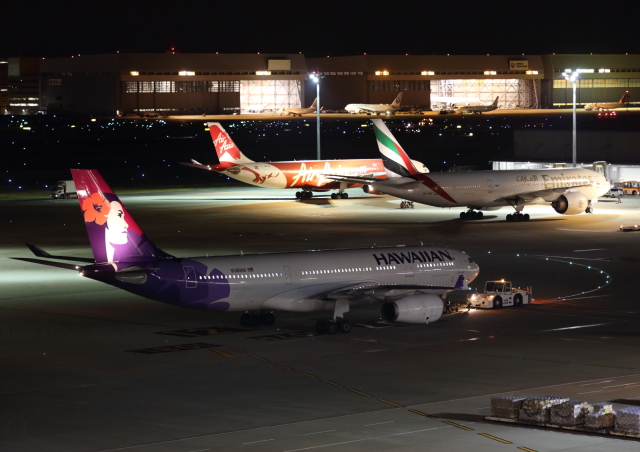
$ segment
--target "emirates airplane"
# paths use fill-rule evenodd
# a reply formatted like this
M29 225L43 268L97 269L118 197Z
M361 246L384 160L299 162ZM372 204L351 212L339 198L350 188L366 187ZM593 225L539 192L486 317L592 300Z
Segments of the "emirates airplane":
M349 332L351 325L343 316L351 307L380 301L383 318L392 321L421 324L437 321L443 313L443 302L440 296L454 290L468 289L468 284L478 276L479 268L466 253L438 246L418 246L319 251L192 258L178 258L161 251L147 237L112 190L97 171L71 169L95 262L88 259L52 255L33 245L27 245L38 258L76 261L72 264L29 258L15 258L20 260L74 270L81 276L111 285L143 297L178 306L211 311L242 311L240 320L243 325L274 324L273 310L301 312L331 310L334 314L328 321L319 321L315 327L319 333Z
M311 160L268 162L256 162L250 159L243 154L220 123L210 121L208 125L219 161L219 165L205 165L194 160L190 163L181 163L185 165L218 172L246 183L261 187L281 189L297 189L296 195L298 199L311 198L315 192L339 191L331 194L331 199L345 199L349 196L344 190L348 188L359 187L361 183L340 182L326 178L325 174L352 176L366 176L374 179L386 177L386 173L381 159L335 160ZM420 173L429 171L422 163L415 161L414 165Z
M401 99L402 101L403 92L400 92L395 99L391 104L348 104L344 109L351 114L357 114L361 113L372 114L394 114L394 112L400 109Z
M379 148L387 175L385 180L345 176L326 176L335 180L370 184L365 188L415 202L438 207L467 207L469 211L460 213L460 219L478 219L483 217L483 210L497 210L505 206L511 206L516 212L506 216L507 221L529 221L529 214L521 214L525 205L549 203L557 213L568 215L593 212L592 201L603 195L611 188L603 174L591 170L578 168L566 168L535 170L479 171L422 174L416 169L407 155L381 119L373 119L373 125Z

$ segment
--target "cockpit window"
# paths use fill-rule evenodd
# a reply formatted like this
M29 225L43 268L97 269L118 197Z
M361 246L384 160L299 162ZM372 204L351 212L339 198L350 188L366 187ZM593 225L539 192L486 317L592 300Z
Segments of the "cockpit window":
M471 257L468 257L468 259L469 263L473 263L474 262Z

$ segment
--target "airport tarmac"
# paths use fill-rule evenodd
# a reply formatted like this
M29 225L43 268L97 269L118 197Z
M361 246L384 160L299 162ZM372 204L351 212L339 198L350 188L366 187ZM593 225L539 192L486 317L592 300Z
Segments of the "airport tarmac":
M346 315L355 324L350 334L316 336L314 323L330 313L277 313L274 327L239 328L239 313L212 313L185 309L147 300L80 277L71 271L9 259L33 257L23 243L32 242L53 254L91 257L77 200L34 199L0 202L3 213L0 240L0 450L15 451L288 451L339 450L560 451L638 450L638 441L486 422L491 396L510 394L565 396L590 402L614 401L616 408L640 404L640 299L636 294L640 232L619 233L618 227L640 221L640 197L599 200L592 215L560 216L547 206L527 207L531 222L506 223L507 208L487 213L484 220L460 221L459 211L416 205L415 209L399 209L399 200L385 196L369 196L353 188L347 201L320 197L296 202L291 191L245 187L120 196L137 222L157 245L173 255L192 256L437 243L468 252L480 266L480 277L470 286L481 289L485 280L505 278L518 286L532 286L536 304L523 307L453 313L430 325L392 325L379 323L379 304L355 309ZM450 299L463 302L466 293L456 293Z

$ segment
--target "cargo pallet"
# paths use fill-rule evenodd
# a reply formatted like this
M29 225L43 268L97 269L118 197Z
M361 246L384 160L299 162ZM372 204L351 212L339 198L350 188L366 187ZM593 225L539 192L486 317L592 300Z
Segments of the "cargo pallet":
M585 433L604 435L610 435L636 439L640 439L640 434L616 431L612 428L593 428L582 425L569 426L542 422L528 421L524 421L519 419L501 418L490 416L485 416L485 420L490 421L526 425L531 426L544 427L556 429L568 430Z

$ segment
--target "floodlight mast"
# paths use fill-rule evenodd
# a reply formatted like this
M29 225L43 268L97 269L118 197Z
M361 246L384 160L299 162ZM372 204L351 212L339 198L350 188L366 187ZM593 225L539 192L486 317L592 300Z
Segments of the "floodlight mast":
M568 70L562 73L564 78L572 83L573 101L573 109L572 122L573 126L572 137L572 163L574 168L577 167L577 149L576 116L576 86L579 75L578 71L573 72L570 70Z
M321 103L320 100L320 77L315 74L311 74L311 78L316 84L317 88L316 105L317 127L317 160L321 160L320 129L321 131L320 116Z

